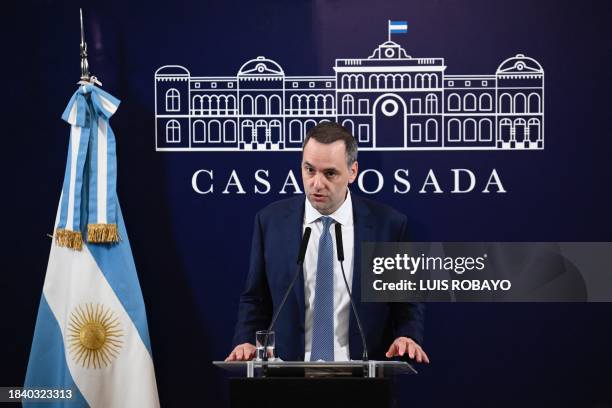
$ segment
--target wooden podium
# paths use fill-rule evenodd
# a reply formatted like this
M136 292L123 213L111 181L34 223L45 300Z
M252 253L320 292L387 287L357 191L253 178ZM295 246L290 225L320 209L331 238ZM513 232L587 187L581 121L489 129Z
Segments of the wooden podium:
M394 399L392 383L395 376L405 374L415 374L416 370L408 362L392 361L376 361L320 362L294 361L287 362L277 360L265 362L261 361L233 362L214 361L213 364L229 372L233 376L230 380L230 407L235 408L247 407L252 408L300 407L319 408L332 407L336 408L347 407L392 407Z

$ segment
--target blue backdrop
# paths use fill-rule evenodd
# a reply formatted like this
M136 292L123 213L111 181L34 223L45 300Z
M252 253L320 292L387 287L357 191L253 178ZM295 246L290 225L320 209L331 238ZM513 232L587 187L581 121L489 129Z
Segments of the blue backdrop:
M10 4L3 13L3 81L3 208L5 231L1 238L4 264L1 304L0 385L22 385L47 261L51 232L65 165L68 129L60 117L79 77L78 6L84 6L91 70L122 103L111 123L117 136L119 194L146 303L161 404L172 407L197 401L207 406L223 406L226 400L224 376L210 364L230 352L238 299L246 273L253 216L263 206L284 196L278 194L290 168L299 176L299 152L155 152L155 72L161 65L180 64L199 76L234 76L244 62L261 54L280 63L287 75L333 76L334 58L366 58L386 37L387 19L408 20L410 28L407 35L393 37L414 57L445 58L448 74L494 74L500 62L520 52L535 58L545 68L546 149L539 151L495 151L363 152L360 157L361 168L376 168L385 174L385 188L374 197L408 214L416 240L459 241L611 241L611 187L609 112L612 10L606 1L450 0L366 2L362 1L107 2L99 4L46 0ZM402 401L417 406L611 406L611 304L430 304L426 316L425 348L433 362L419 376L401 379ZM468 168L478 175L476 190L481 190L493 167L500 173L506 194L450 194L453 168ZM214 170L215 194L199 195L192 190L191 177L198 168ZM410 169L411 193L393 194L393 170ZM261 168L270 169L271 193L254 195L254 171ZM445 194L417 194L428 170L433 168ZM234 168L247 194L221 194Z

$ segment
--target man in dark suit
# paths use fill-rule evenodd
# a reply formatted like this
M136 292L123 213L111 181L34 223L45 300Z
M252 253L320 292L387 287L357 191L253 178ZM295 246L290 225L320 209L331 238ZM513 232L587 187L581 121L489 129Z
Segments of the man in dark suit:
M349 131L336 123L324 122L311 129L305 138L301 168L305 195L276 202L263 209L256 215L251 249L250 266L245 289L241 296L234 338L234 348L226 360L251 360L255 354L254 340L256 330L266 330L290 283L295 270L301 236L306 227L311 227L312 231L302 271L275 325L276 341L276 355L285 360L336 361L361 359L363 349L357 324L351 309L339 262L335 257L334 223L341 223L347 280L361 320L371 360L405 355L418 362L430 362L422 347L424 305L412 303L362 303L360 271L361 242L388 241L408 241L407 218L392 208L352 194L347 187L357 178L357 143Z

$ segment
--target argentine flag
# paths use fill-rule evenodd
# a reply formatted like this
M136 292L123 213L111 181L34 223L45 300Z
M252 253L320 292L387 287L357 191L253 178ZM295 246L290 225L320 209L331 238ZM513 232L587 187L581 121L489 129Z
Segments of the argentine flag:
M95 407L158 407L159 403L144 303L124 221L114 189L104 190L108 185L115 187L114 173L107 170L108 163L99 163L108 150L105 146L114 145L114 136L107 121L118 105L118 101L94 86L88 85L79 89L71 101L84 118L81 122L72 124L66 175L56 219L54 233L36 324L24 388L34 388L71 390L71 400L58 400L44 406ZM101 190L111 206L116 209L113 220L116 224L118 242L103 242L84 239L80 248L61 243L57 236L62 217L62 204L68 199L70 206L80 213L80 219L71 231L85 238L87 234L93 196L99 196ZM104 188L98 187L102 178L110 179ZM35 402L24 401L24 406L40 406ZM115 106L102 105L109 101L116 102ZM91 183L91 178L97 178L99 183ZM82 141L86 135L90 140Z
M408 28L408 24L407 21L393 21L389 20L388 25L389 34L402 34L407 33Z

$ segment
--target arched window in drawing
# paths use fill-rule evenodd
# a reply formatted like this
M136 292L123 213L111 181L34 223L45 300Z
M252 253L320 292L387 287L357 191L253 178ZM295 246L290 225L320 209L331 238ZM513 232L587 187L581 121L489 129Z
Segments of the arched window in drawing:
M225 95L220 95L219 98L219 114L224 115L226 115L228 111L227 110L227 96Z
M243 120L241 124L241 127L242 141L246 143L251 143L254 139L254 123L250 120Z
M203 109L203 113L208 115L209 114L211 113L211 97L207 95L204 95L202 98L203 104L202 102Z
M470 93L469 93L465 95L464 94L463 106L464 106L463 110L466 111L475 111L476 109L476 98L474 94Z
M333 114L334 108L335 110L334 101L334 97L331 95L326 95L325 98L325 104L326 114Z
M300 114L308 114L310 109L309 102L310 104L310 101L307 95L300 95Z
M535 93L531 93L528 99L529 113L541 113L541 105L540 98L539 94Z
M325 106L325 102L324 95L320 94L316 96L315 104L316 108L315 114L324 114Z
M309 119L304 122L304 133L302 134L306 135L308 131L312 128L317 125L317 123L316 121L312 119Z
M453 142L460 142L461 140L461 123L458 119L454 118L448 121L447 129L448 141Z
M358 74L356 80L356 88L359 89L364 89L365 87L365 78L362 74Z
M181 139L181 130L180 123L174 119L167 122L166 127L166 143L180 143Z
M369 88L372 89L380 89L381 87L380 78L382 74L371 74L369 77Z
M290 113L293 114L299 114L300 106L300 96L295 94L291 96L290 101Z
M412 87L411 78L410 74L402 74L400 84L402 88L408 89Z
M415 88L423 88L423 75L421 74L417 74L415 77Z
M307 101L308 109L308 114L313 115L317 113L316 111L317 109L317 104L316 95L309 95L307 96L308 102Z
M301 143L302 141L302 124L300 120L295 119L290 122L289 127L289 138L290 142L295 143Z
M211 120L208 124L208 141L211 143L217 143L221 142L222 139L221 134L221 129L220 122L217 120Z
M476 122L475 120L470 118L470 119L465 120L464 124L463 125L463 140L467 142L473 142L477 140L476 129Z
M491 111L492 109L492 98L490 94L484 93L482 94L481 94L479 98L479 102L480 110L483 111Z
M219 96L213 94L210 98L210 114L213 115L217 115L219 114L220 106Z
M349 74L343 74L341 80L341 89L349 89L350 85L350 79L351 75Z
M394 74L393 77L393 83L392 87L395 89L401 88L402 79L401 74Z
M461 100L459 95L455 93L453 93L449 95L448 100L448 110L451 111L460 111L461 109Z
M252 96L248 95L244 95L241 99L241 114L244 115L251 115L254 113L253 108L253 100Z
M269 99L269 114L274 115L278 115L282 114L281 103L281 99L279 95L271 95Z
M197 120L193 123L192 128L192 139L194 143L205 143L206 141L206 125L204 121L202 120Z
M262 95L258 95L255 99L255 114L258 115L267 115L269 111L268 108L268 102L266 96Z
M165 96L165 103L166 111L172 112L176 111L180 111L180 94L178 90L174 88L167 89Z
M513 113L512 98L508 93L505 93L500 96L500 103L499 105L500 109L498 113Z
M514 120L515 136L515 140L518 142L522 142L525 140L526 132L526 127L527 121L523 118L518 118Z
M428 94L426 97L426 113L429 114L434 114L438 113L438 99L437 95L433 94Z
M438 78L436 74L429 74L429 88L438 88Z
M537 118L531 118L528 123L529 135L529 140L533 142L541 141L542 140L541 129L540 120Z
M425 126L426 130L426 141L429 142L437 142L438 140L438 122L434 119L428 119Z
M224 142L229 143L235 143L236 141L236 125L234 121L232 120L226 120L224 123L223 136L224 134Z
M481 119L479 123L479 140L483 142L488 142L492 141L492 123L490 119L484 118L486 119Z
M281 130L282 126L280 121L275 119L270 122L269 130L270 136L270 142L274 144L277 144L281 142Z
M228 97L227 95L227 104L228 114L236 114L236 99L233 95L229 95Z
M517 113L525 113L526 111L526 98L524 94L522 93L518 93L514 95L514 112Z
M344 126L353 136L354 134L354 124L352 120L348 119L347 119L342 122L342 126Z
M503 118L499 123L499 128L498 141L508 142L511 140L512 130L512 123L510 119L506 118Z
M352 115L354 112L354 99L352 95L344 95L342 99L342 106L343 114L348 115Z
M191 108L192 110L192 114L197 115L202 115L203 113L203 105L202 96L198 95L194 95L192 99L192 104Z

